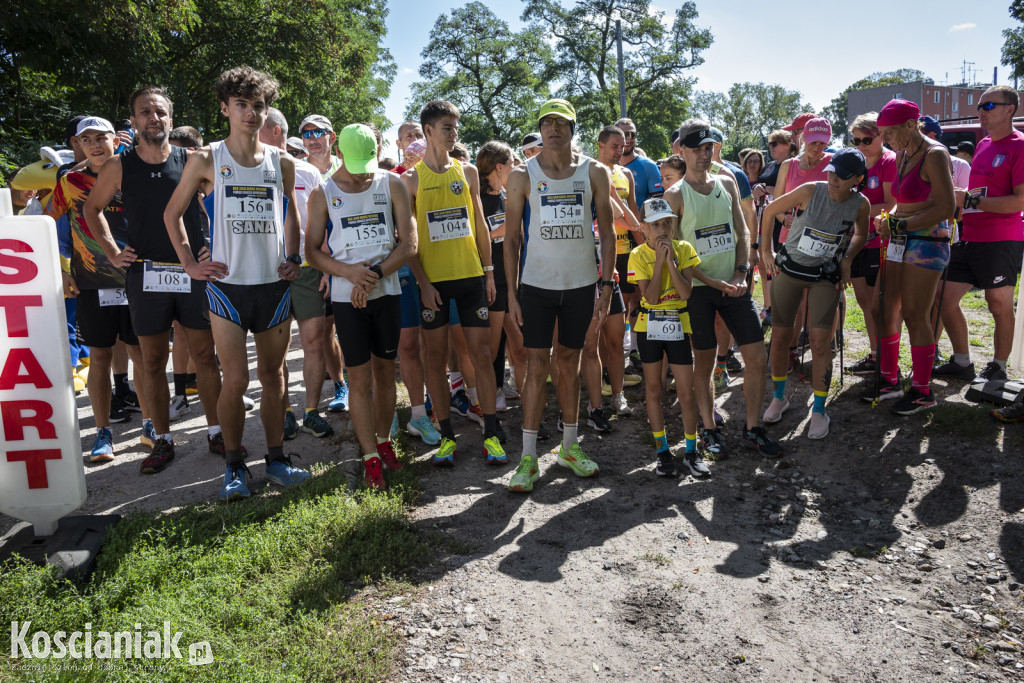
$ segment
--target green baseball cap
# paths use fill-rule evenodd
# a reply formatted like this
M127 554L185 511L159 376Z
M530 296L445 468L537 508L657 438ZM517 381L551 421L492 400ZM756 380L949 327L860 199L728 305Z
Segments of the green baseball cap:
M370 128L361 124L351 124L342 129L337 139L337 146L343 158L344 167L351 173L356 174L374 173L378 168L376 138Z
M567 101L563 99L550 99L543 104L538 113L538 121L550 115L553 115L576 123L576 113L574 107Z

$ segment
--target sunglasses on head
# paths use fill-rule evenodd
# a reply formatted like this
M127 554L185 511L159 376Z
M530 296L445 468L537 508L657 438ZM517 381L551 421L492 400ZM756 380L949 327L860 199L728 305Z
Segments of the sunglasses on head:
M853 146L865 145L866 146L871 145L878 136L867 136L862 138L858 138L854 137L851 142L852 142Z
M1011 103L999 102L991 102L979 103L977 106L978 111L989 111L993 110L997 106L1015 106Z
M331 132L327 129L321 128L317 128L315 129L311 129L305 130L301 132L301 138L306 139L316 138L318 139L327 135Z

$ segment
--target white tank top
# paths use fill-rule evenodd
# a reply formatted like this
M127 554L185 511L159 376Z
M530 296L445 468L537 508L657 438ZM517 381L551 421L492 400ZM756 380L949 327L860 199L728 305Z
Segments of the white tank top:
M263 162L255 167L244 167L234 160L223 141L210 143L214 166L214 214L211 225L212 260L228 265L229 275L220 282L233 285L254 285L279 281L278 269L285 259L283 188L279 149L263 144Z
M520 280L525 284L543 289L560 290L573 289L595 284L598 278L597 267L594 257L593 214L593 196L589 178L590 158L580 154L576 171L570 178L558 180L547 177L542 171L536 156L527 161L527 169L530 177L529 218L526 233L526 256Z
M366 261L373 265L379 264L392 252L396 245L395 230L389 184L390 171L377 170L369 188L365 192L355 194L342 191L334 180L329 178L323 185L331 226L328 243L333 258L341 263L354 264ZM369 300L388 295L401 295L399 275L395 272L384 277L369 294ZM335 302L350 302L353 283L345 277L332 276L331 287L331 300Z

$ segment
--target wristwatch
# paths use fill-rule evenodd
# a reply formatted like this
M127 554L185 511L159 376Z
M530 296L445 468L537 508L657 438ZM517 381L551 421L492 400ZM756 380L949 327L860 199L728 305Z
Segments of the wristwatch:
M383 274L382 270L379 265L380 264L376 264L369 267L368 270L369 270L377 275L378 279L383 279Z
M741 272L745 273L748 272L749 268L748 264L743 264L736 266L735 271Z
M303 261L302 257L298 254L292 254L286 258L286 261L293 263L293 264L301 266Z
M614 280L603 280L599 281L599 286L603 288L603 287L608 286L606 287L614 288L615 283Z

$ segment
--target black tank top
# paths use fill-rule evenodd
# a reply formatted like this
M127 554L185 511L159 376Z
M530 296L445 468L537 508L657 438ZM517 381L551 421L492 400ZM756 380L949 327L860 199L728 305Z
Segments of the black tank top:
M494 195L485 191L481 192L481 202L484 216L488 224L488 230L497 226L492 225L492 216L497 224L504 222L505 206L505 193L502 189L500 194ZM506 278L504 270L504 242L492 243L492 263L494 267L494 279L496 286L502 286L506 284Z
M122 170L121 190L127 226L127 244L134 249L139 259L131 268L141 269L141 260L178 263L179 259L167 232L163 218L164 211L181 178L187 158L187 150L172 145L170 156L161 164L150 164L142 160L134 148L121 156ZM197 256L204 243L201 227L205 217L197 197L193 197L183 217L186 231L193 254Z

